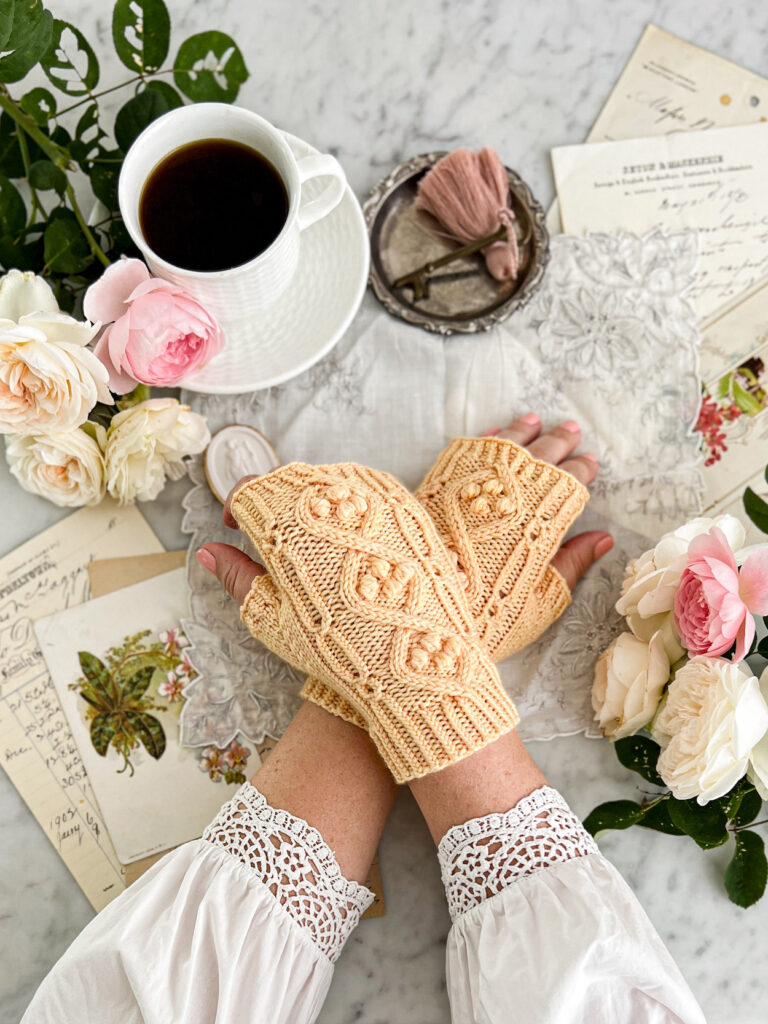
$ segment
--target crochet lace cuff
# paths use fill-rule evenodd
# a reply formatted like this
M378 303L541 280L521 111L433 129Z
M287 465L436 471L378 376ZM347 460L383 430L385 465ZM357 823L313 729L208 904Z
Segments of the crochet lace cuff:
M597 845L557 791L549 787L542 787L523 799L511 810L474 819L450 829L440 842L438 852L442 876L452 920L512 885L521 878L559 863L598 852Z
M270 891L286 912L319 950L333 963L337 959L347 939L374 898L372 892L364 886L344 878L334 855L317 830L288 812L271 807L255 787L246 782L231 800L227 802L204 832L203 839L221 847L252 871Z

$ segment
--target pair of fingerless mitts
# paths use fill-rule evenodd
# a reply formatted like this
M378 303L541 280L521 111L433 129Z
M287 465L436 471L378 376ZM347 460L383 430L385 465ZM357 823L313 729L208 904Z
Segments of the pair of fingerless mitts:
M458 439L447 447L414 496L388 474L354 464L315 466L293 463L244 484L232 497L231 511L241 529L254 543L269 573L256 578L240 612L251 633L289 663L309 674L302 696L367 730L398 783L446 767L514 728L520 719L492 664L533 641L570 603L569 587L549 562L589 497L585 487L567 472L537 460L515 444L494 438Z

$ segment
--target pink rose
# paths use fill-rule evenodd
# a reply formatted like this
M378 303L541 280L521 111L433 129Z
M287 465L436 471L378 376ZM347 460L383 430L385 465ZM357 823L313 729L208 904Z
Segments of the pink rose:
M739 571L734 554L723 532L714 526L706 533L694 538L689 547L687 564L682 573L674 605L675 622L682 641L691 655L720 655L736 643L735 661L743 660L756 633L752 614L768 615L768 549L757 550L747 558Z
M161 279L151 277L143 261L123 258L106 269L101 278L87 289L84 302L84 313L89 320L109 324L95 347L95 353L108 370L111 391L125 393L133 389L137 382L160 386L174 386L209 362L223 348L224 336L217 322L197 301L175 285Z

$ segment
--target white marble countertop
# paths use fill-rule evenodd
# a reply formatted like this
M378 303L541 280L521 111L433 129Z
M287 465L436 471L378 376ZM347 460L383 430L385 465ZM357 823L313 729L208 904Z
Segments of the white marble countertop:
M534 5L494 0L392 0L387 4L341 0L306 5L298 0L170 2L176 42L215 23L236 37L252 74L239 100L284 128L337 155L361 198L382 174L404 158L430 149L491 144L525 177L545 206L553 198L548 153L551 145L582 141L648 20L763 73L768 20L758 2L642 0L544 0ZM768 1017L768 981L764 951L768 919L768 899L746 912L728 903L721 880L728 851L701 852L691 841L636 829L607 837L601 845L634 889L699 999L711 1024L758 1024ZM388 825L381 852L388 916L362 923L343 954L321 1021L325 1024L441 1024L449 1019L444 979L444 941L449 927L436 858L414 802L404 793ZM92 915L89 905L6 777L0 771L0 818L4 832L0 861L0 1020L17 1022L40 980ZM617 763L609 744L576 737L532 745L535 758L581 816L602 800L633 796L633 778ZM61 517L61 511L19 490L0 464L1 553L7 552ZM99 37L103 84L121 80L117 61L108 61L111 5L93 0L50 0L55 15L89 26L89 38ZM159 500L143 510L166 547L183 547L180 500L185 481L169 486Z

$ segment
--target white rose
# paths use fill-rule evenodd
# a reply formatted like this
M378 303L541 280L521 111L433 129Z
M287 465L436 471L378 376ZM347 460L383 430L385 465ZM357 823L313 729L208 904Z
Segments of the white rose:
M596 718L605 736L614 740L633 734L650 722L655 713L670 674L670 664L660 634L655 634L647 644L629 633L624 633L601 655L596 664L592 693L592 703Z
M747 769L750 753L768 730L768 706L761 693L758 681L743 663L733 663L725 659L698 655L679 669L668 690L667 699L654 724L654 733L665 746L658 760L658 772L677 799L696 798L701 805L723 796L741 779Z
M685 654L675 628L673 612L675 596L679 587L681 574L686 564L689 545L694 538L717 526L723 531L732 549L737 550L744 544L745 534L742 524L734 516L722 515L715 518L700 517L664 535L655 547L645 552L628 564L616 610L626 618L630 629L638 639L648 642L653 635L660 631L668 656L673 664Z
M768 730L765 735L756 743L751 752L749 761L748 776L750 780L755 786L759 794L763 800L768 800ZM768 668L766 668L761 675L759 682L760 690L764 700L768 703Z
M108 387L108 372L91 350L85 347L99 329L99 325L80 322L59 311L41 311L22 315L18 322L0 318L0 434L36 434L63 433L79 426L85 421L96 402L114 403Z
M35 436L12 436L6 438L6 457L11 471L23 488L41 496L59 506L74 507L99 504L105 493L103 445L106 440L106 431L95 424L88 424L89 432L81 428L58 434Z
M24 272L13 269L0 277L0 318L17 322L23 315L34 312L58 312L59 308L51 287L44 279L30 272Z
M139 500L154 500L164 487L166 478L179 479L186 473L184 457L202 451L211 439L204 417L190 411L189 407L180 405L176 399L148 399L120 413L113 418L107 435L106 456L106 475L108 492L123 503Z

